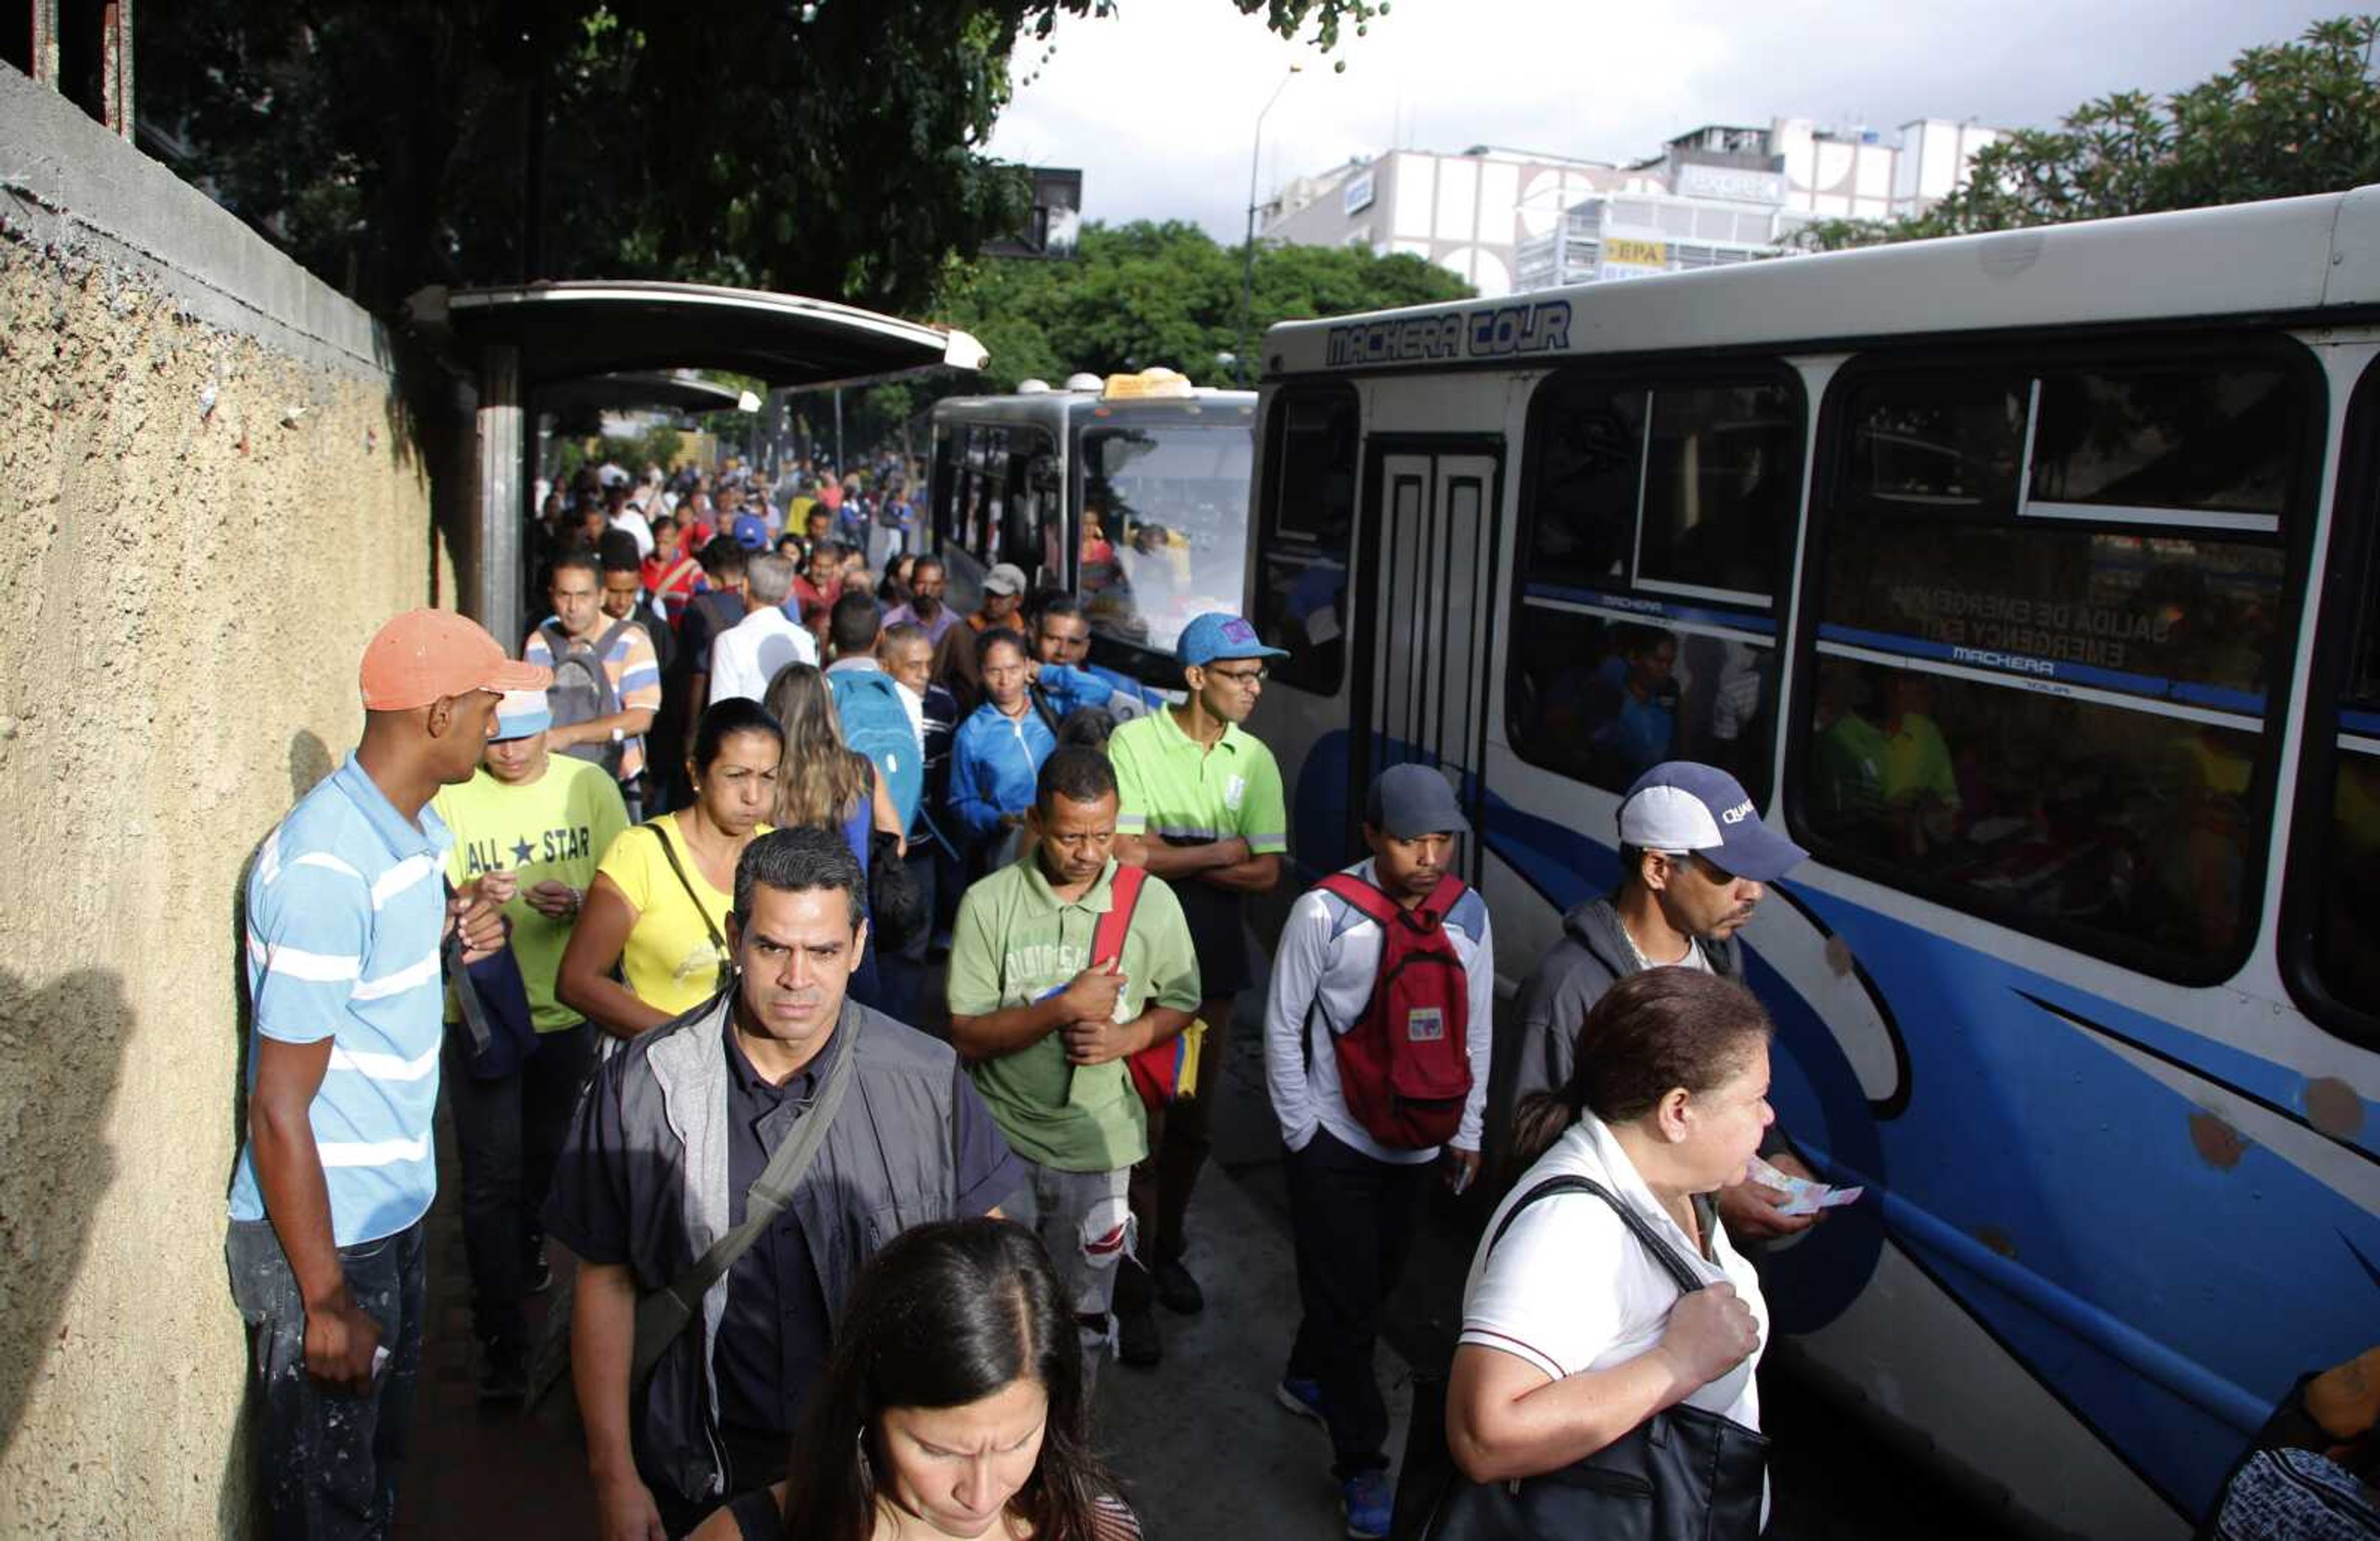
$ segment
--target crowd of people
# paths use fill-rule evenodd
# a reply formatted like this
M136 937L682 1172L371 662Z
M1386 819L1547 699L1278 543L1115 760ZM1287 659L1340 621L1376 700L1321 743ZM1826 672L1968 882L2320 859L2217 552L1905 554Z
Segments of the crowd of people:
M549 611L512 655L468 620L423 610L390 621L365 652L363 740L264 843L247 893L254 1042L250 1129L232 1190L230 1262L264 1391L263 1490L282 1535L382 1535L390 1522L421 1350L432 1116L442 1085L452 1110L481 1397L576 1412L606 1536L1137 1535L1122 1489L1091 1455L1090 1395L1104 1365L1161 1362L1160 1317L1204 1308L1189 1244L1236 995L1261 982L1266 1083L1285 1150L1302 1318L1279 1351L1281 1406L1325 1427L1348 1535L1389 1532L1389 1419L1372 1358L1433 1174L1461 1192L1501 1149L1512 1187L1474 1268L1444 1418L1454 1484L1482 1490L1578 1462L1679 1404L1758 1429L1759 1283L1736 1245L1812 1224L1744 1174L1754 1153L1804 1177L1769 1127L1765 1015L1742 987L1732 933L1799 855L1722 770L1656 765L1622 805L1621 890L1569 916L1565 940L1530 971L1508 1040L1493 1030L1494 935L1485 897L1456 877L1466 816L1436 769L1390 766L1363 796L1365 859L1295 900L1265 974L1251 964L1246 904L1281 884L1290 831L1280 767L1246 726L1279 649L1236 614L1202 614L1181 632L1178 688L1161 700L1089 668L1081 604L995 567L972 614L952 612L937 558L897 551L882 574L844 570L821 489L797 552L780 553L771 503L746 479L686 485L672 509L650 479L546 558ZM577 1263L535 1343L527 1302L551 1283L549 1241Z

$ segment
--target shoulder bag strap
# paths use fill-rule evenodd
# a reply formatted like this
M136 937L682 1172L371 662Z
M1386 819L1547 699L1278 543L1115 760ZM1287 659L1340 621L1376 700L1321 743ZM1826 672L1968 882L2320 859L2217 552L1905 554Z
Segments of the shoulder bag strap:
M1594 1180L1575 1174L1548 1178L1531 1188L1508 1210L1488 1241L1490 1252L1523 1209L1538 1200L1562 1192L1585 1192L1605 1200L1684 1293L1705 1288L1705 1282L1641 1214Z
M1101 916L1095 928L1090 953L1091 965L1099 966L1120 960L1148 874L1146 868L1120 864L1111 881L1111 908Z
M635 1348L630 1386L641 1386L670 1344L698 1313L702 1298L782 1213L821 1147L856 1073L861 1015L847 1010L836 1030L849 1036L836 1050L836 1059L815 1101L747 1191L747 1219L717 1239L704 1255L662 1290L638 1300L636 1317Z
M445 936L441 951L446 979L453 991L477 1055L485 1055L493 1038L483 1006L465 960L465 946L459 923ZM457 894L451 879L444 880L444 892L450 900Z
M710 938L722 959L728 956L729 950L723 937L697 893L667 832L660 827L662 821L657 819L646 826L657 838L670 867L702 920Z
M1351 873L1340 871L1319 880L1313 891L1335 896L1383 928L1383 953L1387 944L1385 929L1393 918L1398 906L1381 890ZM1311 1070L1313 1061L1311 1025L1315 1017L1320 1014L1327 1031L1336 1037L1340 1030L1333 1027L1322 1004L1322 992L1319 980L1301 1028L1301 1055L1306 1069ZM1363 1013L1361 1008L1348 1025L1349 1031Z
M1037 714L1054 735L1061 724L1059 716L1051 703L1044 687L1037 682L1028 686L1028 698Z

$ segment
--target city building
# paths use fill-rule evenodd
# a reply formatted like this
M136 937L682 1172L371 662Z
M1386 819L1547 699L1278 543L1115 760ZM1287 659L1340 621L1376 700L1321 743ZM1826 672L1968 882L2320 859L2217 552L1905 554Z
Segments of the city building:
M1352 245L1422 256L1464 277L1486 297L1528 288L1715 265L1778 253L1801 225L1828 218L1902 219L1922 213L1960 185L1975 152L2000 136L1995 129L1932 118L1904 124L1895 140L1868 127L1835 129L1803 118L1779 118L1764 127L1709 125L1670 140L1658 155L1629 166L1479 145L1458 155L1400 149L1288 183L1260 212L1264 238L1295 244Z

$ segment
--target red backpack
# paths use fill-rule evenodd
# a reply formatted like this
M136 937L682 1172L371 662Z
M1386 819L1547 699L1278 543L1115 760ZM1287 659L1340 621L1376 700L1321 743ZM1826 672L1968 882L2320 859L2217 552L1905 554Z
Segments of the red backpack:
M1375 886L1350 873L1327 877L1317 888L1346 902L1380 927L1384 941L1376 981L1366 1005L1345 1032L1332 1035L1342 1094L1350 1113L1376 1140L1391 1148L1418 1149L1442 1145L1457 1132L1472 1083L1467 1050L1468 977L1442 922L1467 887L1453 876L1444 877L1422 904L1408 910Z

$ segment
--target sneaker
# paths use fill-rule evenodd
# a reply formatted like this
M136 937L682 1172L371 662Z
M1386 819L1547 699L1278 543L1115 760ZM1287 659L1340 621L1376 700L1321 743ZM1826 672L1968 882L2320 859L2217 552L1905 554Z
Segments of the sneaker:
M1390 1532L1392 1515L1392 1494L1384 1471L1372 1470L1359 1473L1342 1481L1342 1507L1345 1518L1345 1534L1353 1541L1383 1541Z
M1196 1281L1179 1259L1160 1261L1152 1276L1155 1295L1159 1303L1176 1315L1195 1315L1202 1311L1205 1304L1203 1292Z
M1320 1422L1324 1421L1321 1393L1318 1380L1285 1375L1276 1387L1275 1397L1280 1405L1295 1414Z
M1161 1360L1161 1344L1153 1317L1148 1310L1118 1310L1113 1313L1117 1360L1122 1365L1137 1367L1150 1367Z
M526 1398L528 1387L528 1365L525 1346L514 1339L492 1337L480 1340L479 1398L482 1402L518 1402Z

